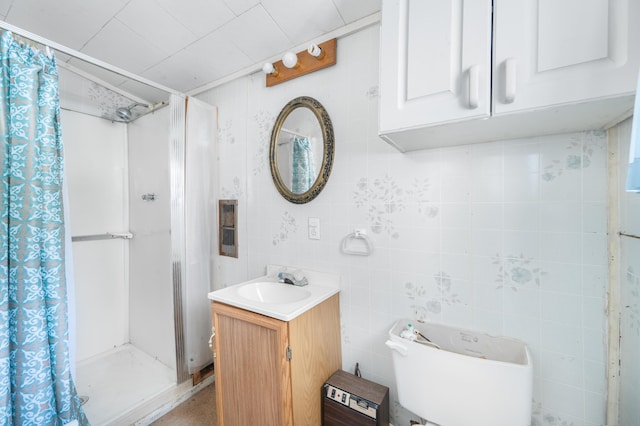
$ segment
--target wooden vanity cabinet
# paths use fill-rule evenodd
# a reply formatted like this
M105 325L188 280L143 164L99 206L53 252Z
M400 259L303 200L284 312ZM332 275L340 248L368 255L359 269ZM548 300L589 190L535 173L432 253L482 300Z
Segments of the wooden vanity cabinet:
M215 330L214 353L218 426L230 426L256 424L267 426L315 426L321 424L321 390L324 383L335 371L341 369L341 351L339 305L339 296L337 294L288 322L279 320L218 302L212 302L213 325Z

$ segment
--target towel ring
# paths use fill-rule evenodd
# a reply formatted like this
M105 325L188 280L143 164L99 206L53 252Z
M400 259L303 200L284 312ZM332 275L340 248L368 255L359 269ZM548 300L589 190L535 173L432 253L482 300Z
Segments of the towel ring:
M373 245L370 239L363 230L356 230L343 238L341 248L342 253L347 254L355 255L366 256L370 255L373 251ZM364 250L353 249L353 241L360 241L364 242Z

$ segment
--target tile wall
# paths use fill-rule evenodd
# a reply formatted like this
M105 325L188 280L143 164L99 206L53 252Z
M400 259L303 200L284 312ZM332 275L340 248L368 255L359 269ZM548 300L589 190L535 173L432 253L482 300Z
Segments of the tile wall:
M338 40L338 65L268 89L260 73L237 79L200 97L219 107L220 197L239 199L240 259L218 258L216 287L221 287L263 274L266 263L287 264L341 274L341 314L344 369L351 372L358 361L364 377L391 387L393 424L407 426L412 415L397 403L390 353L384 344L390 326L399 318L423 319L518 338L528 343L535 361L532 425L561 426L592 426L605 424L606 390L607 190L607 141L605 132L585 132L420 151L401 155L377 137L378 83L378 27L372 27ZM335 164L328 185L316 200L306 205L294 205L281 198L272 183L268 162L270 129L281 108L292 98L303 95L316 97L331 114L336 137ZM356 228L365 229L376 247L370 257L351 256L340 253L341 239ZM321 240L307 239L307 218L320 218Z
M636 424L640 418L640 395L637 390L640 379L640 369L637 362L640 357L640 240L623 236L620 240L620 295L621 325L620 329L621 357L620 419L619 425ZM628 120L617 128L617 140L620 166L619 171L620 220L621 230L626 233L640 235L640 194L634 193L625 193L624 188L627 170L629 145L631 129L631 120Z

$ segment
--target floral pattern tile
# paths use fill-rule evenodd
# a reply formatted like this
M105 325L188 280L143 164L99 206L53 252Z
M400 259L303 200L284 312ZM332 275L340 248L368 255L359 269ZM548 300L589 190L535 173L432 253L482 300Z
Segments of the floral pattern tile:
M429 293L429 288L424 285L419 285L412 282L406 282L404 286L405 290L405 294L411 303L409 305L412 310L413 317L417 320L426 320L429 314L440 314L442 311L443 304L448 306L461 305L465 305L461 299L459 294L454 290L450 275L444 272L438 272L433 278L432 288L439 294L439 298L429 297L425 297Z
M272 245L276 246L281 243L288 240L292 234L295 234L297 230L297 225L295 217L289 212L285 211L282 216L281 219L279 232L274 235L272 241Z
M258 130L257 138L255 147L253 175L256 176L260 174L268 167L269 149L271 130L275 121L274 115L270 112L265 110L262 110L257 112L253 118Z
M346 324L345 324L341 322L341 338L343 343L346 344L350 344L351 342L350 334L349 333L349 329Z
M515 256L502 256L498 254L493 258L493 264L498 266L498 274L496 278L497 285L496 289L506 288L516 292L523 287L540 286L540 278L547 274L540 267L536 266L533 258L527 258L522 254Z
M226 120L219 125L218 134L218 142L222 145L227 144L232 145L236 142L234 133L232 131L233 124L232 120Z
M606 133L603 131L593 131L582 134L575 134L571 136L568 143L565 148L567 153L563 158L553 159L549 164L544 167L541 177L544 181L552 181L565 173L579 170L590 167L592 163L592 157L600 151L606 150L606 145L601 143Z
M427 291L424 286L414 284L413 282L406 282L404 286L405 288L405 295L411 302L410 307L413 312L413 318L417 320L425 320L430 309L420 300L425 296ZM433 306L431 312L436 313L440 313L440 304Z
M627 313L630 328L634 330L637 336L640 336L640 277L635 272L633 266L628 266L626 276L627 286L630 297L623 306Z
M531 426L577 426L573 420L567 419L559 415L552 413L547 412L543 413L542 403L538 401L534 398L533 402L532 413L532 419Z
M240 178L237 176L235 176L232 181L232 185L230 187L226 186L222 186L220 191L222 199L237 199L241 198L243 194L241 182Z
M566 419L561 416L552 414L551 413L547 413L543 415L543 426L576 426L573 420Z
M370 99L374 99L378 97L379 97L379 86L373 86L369 88L366 93L366 97Z
M427 218L434 218L439 214L439 208L435 205L428 205L429 201L426 195L430 186L429 179L415 178L408 187L403 187L393 178L389 176L381 178L368 179L363 177L358 180L353 195L354 202L357 207L367 209L367 215L369 226L373 233L380 234L384 233L395 239L400 237L393 218L393 214L406 210L409 204L416 206L418 214Z

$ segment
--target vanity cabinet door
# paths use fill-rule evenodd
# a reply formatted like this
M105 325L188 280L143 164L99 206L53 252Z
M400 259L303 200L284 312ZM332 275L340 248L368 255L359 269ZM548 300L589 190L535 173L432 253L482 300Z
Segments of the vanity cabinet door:
M288 344L288 330L286 322L219 303L212 303L212 309L215 332L215 352L216 394L219 426L244 426L254 424L269 426L280 426L293 425L292 397L290 365L286 355Z
M291 378L293 394L293 414L296 426L300 425L313 426L322 425L322 400L321 391L326 380L337 370L341 369L342 363L340 324L340 307L339 296L336 294L293 320L289 324L289 336L292 353L291 366Z
M383 15L380 41L380 135L388 132L455 121L463 119L488 117L490 113L491 45L491 0L384 0L383 5Z
M494 0L494 83L493 114L497 115L558 105L576 103L633 93L640 60L640 51L637 47L640 37L640 26L632 17L640 17L640 1L596 0Z

